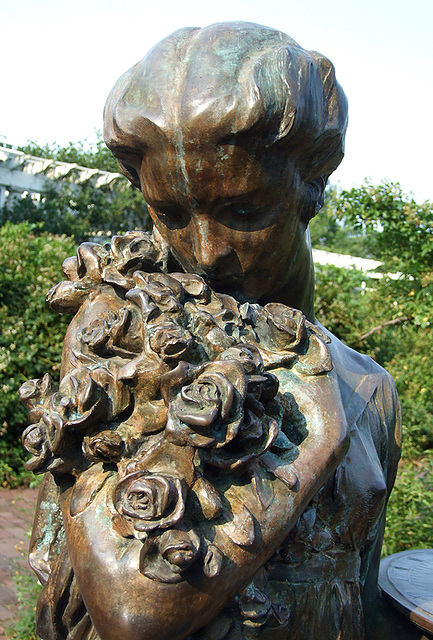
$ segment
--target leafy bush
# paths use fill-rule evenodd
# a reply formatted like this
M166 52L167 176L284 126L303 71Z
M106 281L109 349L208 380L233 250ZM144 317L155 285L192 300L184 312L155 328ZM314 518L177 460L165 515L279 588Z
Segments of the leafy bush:
M70 238L43 233L35 236L35 226L28 223L15 225L9 223L0 228L0 323L2 330L0 337L0 417L0 485L15 485L28 477L23 470L23 452L19 436L27 422L27 411L19 401L17 393L20 386L27 379L40 377L49 370L55 378L60 368L62 341L68 322L67 317L54 314L45 302L45 295L49 288L61 279L61 265L63 260L75 252L75 244Z
M383 273L400 274L399 279L390 281L386 276L377 288L381 296L385 293L381 306L396 315L398 311L423 327L429 326L433 297L433 205L429 200L419 205L411 196L404 193L399 183L384 182L376 186L367 181L361 187L348 190L329 189L323 210L311 224L313 246L333 251L366 257L373 257L381 261Z
M382 551L384 556L410 549L423 548L431 548L433 544L433 512L432 508L433 486L433 456L429 455L415 460L405 459L398 472L396 483L388 504L384 545Z
M349 254L354 256L373 257L367 246L367 240L365 232L359 225L355 225L344 218L344 214L342 208L341 191L334 186L328 186L326 190L324 206L316 216L311 220L309 225L312 244L314 248L345 254Z
M150 218L141 192L131 186L124 177L96 190L90 182L79 185L65 178L54 182L43 196L40 202L28 195L22 199L15 198L0 209L0 226L10 222L17 224L26 221L39 224L34 233L46 232L73 236L77 244L99 234L108 235L136 228L147 229L150 225Z

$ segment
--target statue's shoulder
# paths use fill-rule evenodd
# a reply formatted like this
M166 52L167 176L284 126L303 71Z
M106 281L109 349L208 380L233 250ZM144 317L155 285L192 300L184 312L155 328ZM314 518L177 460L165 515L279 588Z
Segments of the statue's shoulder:
M330 339L329 347L334 367L338 376L346 379L346 382L355 390L364 378L373 378L378 382L390 385L391 387L395 388L395 384L391 375L380 365L369 356L358 352L344 343L323 326L322 328Z
M375 404L380 406L386 422L390 428L394 428L401 423L399 400L394 380L387 371L370 357L356 351L342 342L335 336L324 328L331 341L328 346L330 351L334 370L338 378L343 405L345 409L349 424L356 422L368 407L373 396L377 399Z

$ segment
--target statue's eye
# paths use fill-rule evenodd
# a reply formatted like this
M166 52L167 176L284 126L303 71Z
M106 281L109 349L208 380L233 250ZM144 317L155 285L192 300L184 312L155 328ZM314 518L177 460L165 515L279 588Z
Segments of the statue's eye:
M241 197L234 198L230 200L219 202L216 208L220 219L237 221L240 223L242 219L255 219L262 209L264 205L254 192Z
M270 224L269 208L267 204L267 199L260 193L247 194L245 197L234 198L230 200L219 202L215 208L215 216L219 223L234 230L244 231L248 231L265 228Z
M136 188L141 189L140 177L139 177L138 173L134 167L128 163L122 160L118 159L118 163L120 168L122 172L128 179Z
M251 207L245 206L234 206L230 208L230 211L233 216L237 216L241 217L250 216L254 215L254 212Z
M164 205L162 206L154 207L155 212L161 222L171 229L177 229L185 227L188 223L188 214L181 206L177 205Z

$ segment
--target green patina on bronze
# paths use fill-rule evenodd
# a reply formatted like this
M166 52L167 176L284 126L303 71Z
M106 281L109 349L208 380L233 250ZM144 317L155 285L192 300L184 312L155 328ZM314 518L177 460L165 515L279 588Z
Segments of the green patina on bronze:
M314 275L307 222L321 209L326 181L343 157L348 105L331 63L322 54L307 51L283 33L257 25L239 22L218 24L202 29L181 29L159 43L117 82L105 106L104 136L126 176L144 194L154 225L152 235L138 231L112 239L110 247L84 243L66 265L67 278L47 294L53 310L75 314L65 338L59 388L48 377L24 384L21 397L30 410L30 423L22 439L32 455L28 468L45 474L30 560L45 583L38 608L38 634L46 640L216 640L308 640L373 640L378 598L377 575L386 502L394 480L400 449L400 413L393 380L375 362L348 349L315 321L313 301ZM56 505L57 528L53 535L45 499Z

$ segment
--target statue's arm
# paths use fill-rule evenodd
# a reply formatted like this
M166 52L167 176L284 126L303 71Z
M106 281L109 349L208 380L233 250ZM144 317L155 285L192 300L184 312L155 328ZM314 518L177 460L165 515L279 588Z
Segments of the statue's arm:
M374 615L379 595L378 574L386 521L386 508L395 480L401 453L402 425L401 407L394 381L385 371L379 395L380 399L378 421L381 427L376 436L376 445L380 454L382 467L387 489L386 499L382 513L377 525L375 538L366 545L362 552L363 594L364 606L368 623L369 612L371 619Z
M300 409L309 416L310 432L299 448L299 455L289 468L275 468L276 476L265 470L263 474L265 483L271 478L272 502L264 507L252 489L252 482L242 486L236 476L222 499L229 505L230 517L223 516L211 522L199 522L194 528L201 538L211 540L222 556L222 567L220 573L209 577L200 572L190 573L188 579L171 584L156 581L147 575L143 541L131 537L123 538L112 524L117 513L113 500L117 475L109 477L95 497L79 514L70 508L76 493L88 493L85 482L94 490L97 485L83 473L73 486L62 492L61 503L72 564L83 599L102 640L180 640L209 622L253 576L279 546L313 496L337 466L347 449L347 438L344 412L339 402L338 383L331 373L315 379L316 388L314 392L300 380L297 398ZM264 454L268 469L273 464ZM289 473L293 487L288 489Z
M57 391L49 377L23 385L22 396L32 417L24 439L33 456L28 468L52 473L56 480L70 560L80 594L102 640L181 640L210 621L255 574L280 545L305 508L345 455L348 444L346 419L325 336L298 311L277 304L240 309L235 300L215 295L197 275L135 272L130 279L112 271L108 257L93 247L81 248L79 276L85 256L101 281L72 279L60 284L51 295L51 302L68 309L80 304L65 338L60 386Z

